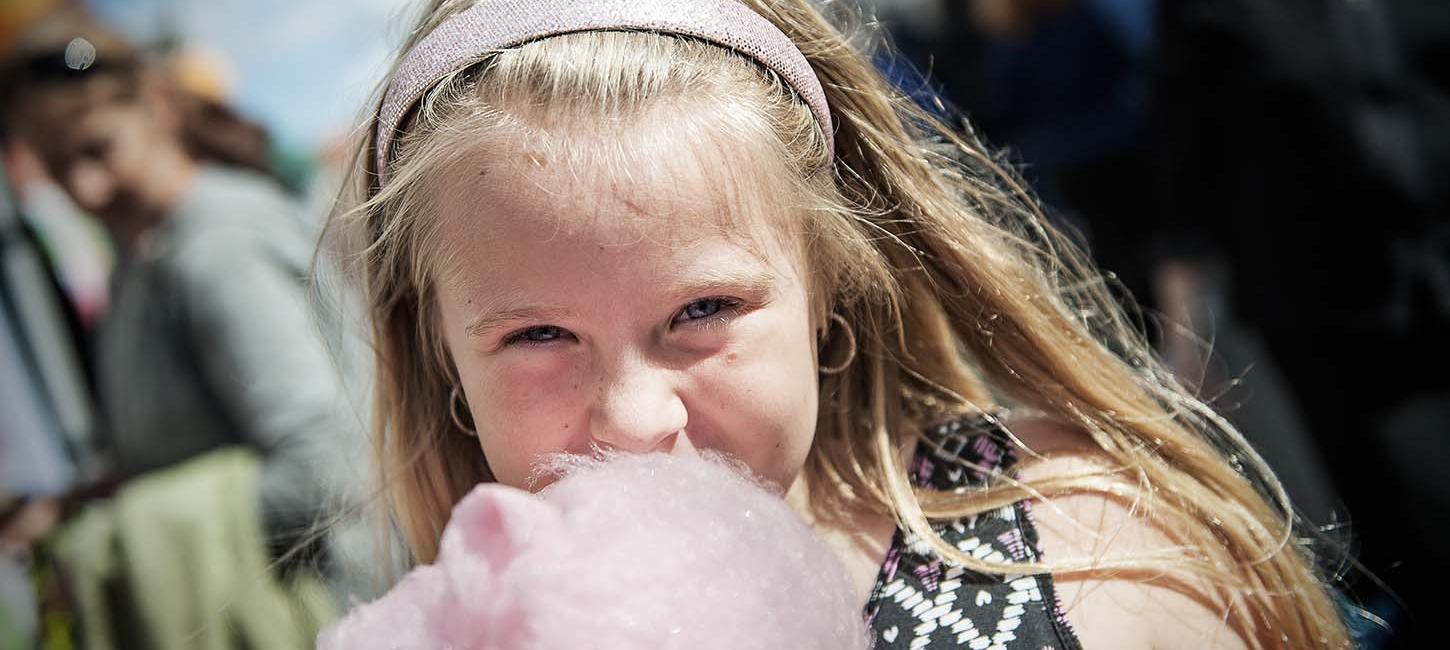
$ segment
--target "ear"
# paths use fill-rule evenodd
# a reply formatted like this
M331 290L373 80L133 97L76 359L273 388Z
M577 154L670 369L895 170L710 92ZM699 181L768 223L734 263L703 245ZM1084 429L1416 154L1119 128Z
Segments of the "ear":
M491 574L496 575L507 569L514 560L545 537L559 533L563 527L562 516L556 506L524 491L497 484L486 484L473 489L455 508L442 536L438 563L446 565L481 564Z

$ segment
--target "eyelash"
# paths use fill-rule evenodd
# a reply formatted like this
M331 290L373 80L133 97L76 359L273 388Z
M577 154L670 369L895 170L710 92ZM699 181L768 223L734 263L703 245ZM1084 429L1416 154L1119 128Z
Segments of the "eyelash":
M729 322L733 317L738 315L744 303L737 299L721 296L700 299L693 301L680 310L672 320L672 324L687 323L692 323L694 327L709 329L723 325ZM691 307L702 302L719 302L720 306L716 312L707 316L681 321L677 319Z
M549 345L554 343L568 334L567 330L553 326L534 326L519 331L509 335L504 339L504 346L539 347ZM556 338L545 340L531 340L524 337L534 330L551 329L556 330L560 333Z
M670 321L672 325L685 325L701 329L710 330L727 324L743 307L744 303L737 299L722 296L703 298L693 301L677 311ZM505 346L540 347L550 345L570 334L565 330L556 326L535 326L520 330L507 336L503 342ZM705 302L719 302L720 306L715 313L697 318L679 320L690 307ZM558 330L559 336L545 340L531 340L524 337L531 332L545 329Z

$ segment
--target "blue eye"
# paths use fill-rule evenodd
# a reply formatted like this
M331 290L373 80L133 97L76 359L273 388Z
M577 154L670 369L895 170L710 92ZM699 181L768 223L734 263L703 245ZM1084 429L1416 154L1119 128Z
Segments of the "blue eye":
M545 344L567 337L567 332L561 328L554 326L537 326L522 330L507 337L504 343L509 344L537 345Z
M741 303L739 301L727 298L708 298L695 301L686 305L674 319L676 323L681 323L710 318L739 307Z

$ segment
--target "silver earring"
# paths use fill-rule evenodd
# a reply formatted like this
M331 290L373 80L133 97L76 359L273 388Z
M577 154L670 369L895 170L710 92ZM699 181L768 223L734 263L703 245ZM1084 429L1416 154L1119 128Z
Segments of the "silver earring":
M452 389L448 407L449 414L454 425L464 434L470 436L476 436L478 432L473 428L464 424L458 410L460 405L466 410L467 406L463 399L459 386L455 385Z
M854 360L857 352L857 342L852 329L846 319L837 313L833 312L830 316L833 321L838 322L845 333L850 342L848 354L844 360L835 366L820 366L818 371L822 374L831 375L840 373L847 369Z

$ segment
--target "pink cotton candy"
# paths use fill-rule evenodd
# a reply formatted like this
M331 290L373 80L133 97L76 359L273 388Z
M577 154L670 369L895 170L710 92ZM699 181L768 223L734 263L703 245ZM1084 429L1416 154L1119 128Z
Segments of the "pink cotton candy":
M321 650L464 650L663 649L700 650L802 648L849 650L869 647L860 609L839 561L783 501L721 461L707 458L675 458L658 454L619 457L605 462L586 462L537 496L499 485L478 486L458 504L444 533L437 564L416 569L380 600L359 608L318 638Z

